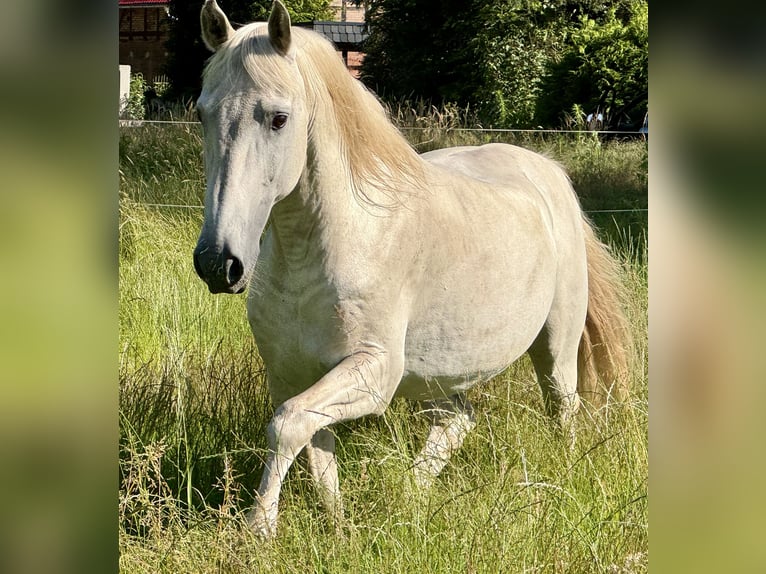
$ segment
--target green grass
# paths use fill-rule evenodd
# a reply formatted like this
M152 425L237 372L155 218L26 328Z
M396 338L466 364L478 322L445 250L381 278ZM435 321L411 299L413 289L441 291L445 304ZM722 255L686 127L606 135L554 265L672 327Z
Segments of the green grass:
M566 572L645 572L648 568L648 485L647 294L645 226L640 217L608 219L603 227L623 261L631 298L628 309L639 353L631 400L602 419L577 418L578 440L571 452L543 415L542 401L527 359L469 394L477 412L478 426L427 494L414 490L408 466L425 438L427 423L413 404L396 400L384 416L364 418L336 428L341 484L345 508L345 520L338 530L322 513L307 471L298 463L290 472L281 500L280 536L265 544L249 534L242 513L251 503L265 454L265 427L272 411L264 384L263 369L247 325L243 296L212 296L194 273L191 257L203 215L200 209L156 207L145 204L200 205L204 186L197 126L125 128L121 134L120 267L120 563L122 572ZM646 206L645 143L581 141L554 137L521 143L547 152L568 167L586 205ZM441 131L439 143L455 144L487 136Z

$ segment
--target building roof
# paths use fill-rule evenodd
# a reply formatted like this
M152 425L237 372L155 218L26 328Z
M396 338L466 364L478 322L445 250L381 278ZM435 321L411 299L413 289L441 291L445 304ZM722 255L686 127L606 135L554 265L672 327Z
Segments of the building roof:
M329 39L340 48L354 48L359 49L369 35L365 22L359 22L317 21L313 21L313 30L323 35Z
M125 6L146 7L156 7L165 6L169 4L169 0L118 0L118 5L121 7Z

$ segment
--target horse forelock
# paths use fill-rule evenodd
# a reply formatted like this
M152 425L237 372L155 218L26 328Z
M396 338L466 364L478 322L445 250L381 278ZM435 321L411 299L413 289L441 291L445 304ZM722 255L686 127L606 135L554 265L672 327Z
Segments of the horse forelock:
M340 139L340 151L344 154L355 196L364 202L381 206L382 199L389 208L401 203L401 194L422 184L423 176L422 161L396 127L391 123L385 110L375 96L351 76L332 44L320 35L311 31L293 27L292 32L294 56L305 90L307 107L311 116L309 138L312 130L322 129L322 122L335 122ZM286 71L284 58L271 46L266 23L253 23L238 29L234 35L211 59L205 69L205 81L218 82L227 81L234 84L238 74L246 73L257 85L275 93L288 93L295 89L294 79Z
M283 56L277 53L269 41L266 24L258 22L246 25L238 29L235 33L210 59L204 68L203 77L206 83L227 84L233 87L244 74L258 86L276 94L285 94L295 87L289 74L284 74Z

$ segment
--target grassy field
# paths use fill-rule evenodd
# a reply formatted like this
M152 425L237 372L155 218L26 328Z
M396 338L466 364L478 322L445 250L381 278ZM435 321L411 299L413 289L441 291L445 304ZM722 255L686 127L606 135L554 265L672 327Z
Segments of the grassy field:
M479 425L428 493L416 492L407 467L425 438L427 423L416 405L396 400L384 417L370 417L335 428L345 521L339 527L322 515L312 484L301 464L291 470L281 499L280 537L266 544L251 536L243 520L243 510L252 502L265 452L265 428L272 409L264 386L263 369L246 322L244 296L211 296L194 273L191 258L203 212L196 207L162 207L162 205L200 206L204 189L200 137L197 125L123 128L120 143L120 570L124 572L645 572L648 569L648 443L646 229L646 144L644 142L601 142L593 137L514 135L448 131L452 118L438 118L423 129L406 131L421 152L446 145L504 140L540 150L567 166L585 208L622 259L630 292L629 312L639 353L633 379L633 396L603 419L578 418L578 440L573 451L556 434L542 414L542 402L530 364L524 358L495 379L471 391ZM399 115L404 126L423 128Z

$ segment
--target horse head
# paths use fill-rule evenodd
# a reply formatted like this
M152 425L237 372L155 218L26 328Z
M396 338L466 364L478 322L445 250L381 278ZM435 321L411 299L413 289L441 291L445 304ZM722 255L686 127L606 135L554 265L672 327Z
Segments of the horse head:
M259 240L274 205L291 193L298 183L306 163L309 118L305 103L305 88L296 64L289 16L282 2L275 1L267 26L255 23L235 32L225 15L214 0L206 0L200 15L203 41L215 53L206 67L201 94L197 102L197 110L203 127L204 159L207 183L205 198L205 218L194 254L194 268L213 293L240 293L245 290L259 254Z

